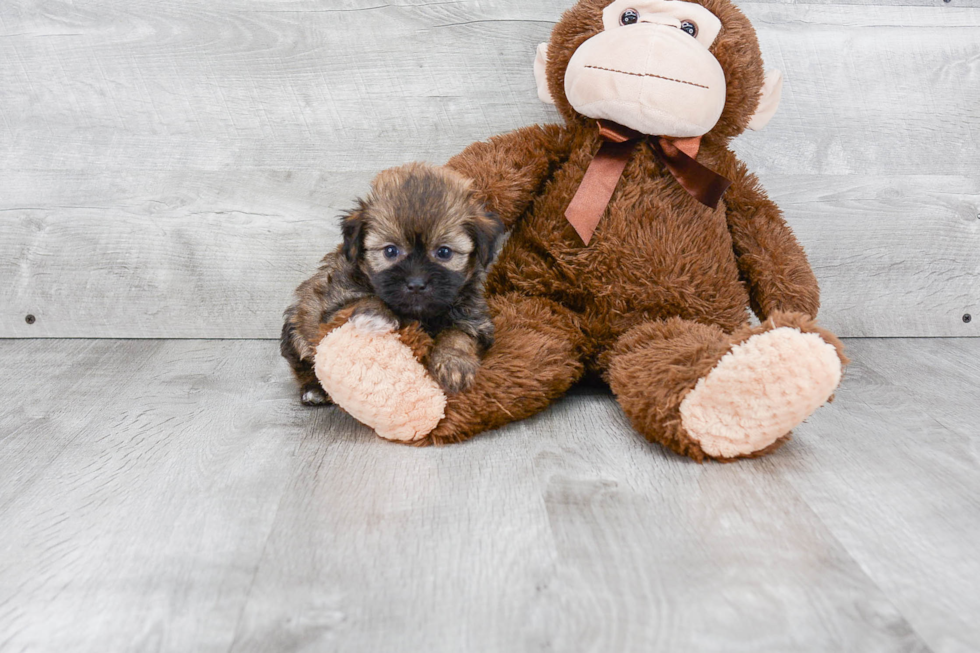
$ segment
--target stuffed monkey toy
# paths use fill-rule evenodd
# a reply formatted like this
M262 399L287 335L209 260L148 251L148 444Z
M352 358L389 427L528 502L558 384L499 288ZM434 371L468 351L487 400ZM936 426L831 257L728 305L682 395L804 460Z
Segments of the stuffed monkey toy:
M555 104L565 124L528 127L469 146L446 165L471 179L480 199L503 220L511 234L488 278L486 289L497 335L471 388L447 397L433 386L406 344L400 357L390 353L406 334L361 334L352 323L331 331L319 344L316 370L325 389L343 407L387 438L419 444L458 442L541 411L587 373L603 377L638 433L697 461L758 456L779 447L795 427L833 395L846 362L839 339L815 323L819 302L818 284L801 247L755 177L728 147L743 130L762 128L776 110L782 85L778 71L765 75L755 32L746 17L728 0L582 0L563 15L535 63L540 98ZM747 320L750 307L762 324L753 327ZM374 370L361 376L347 374L353 368ZM426 415L407 425L404 415Z

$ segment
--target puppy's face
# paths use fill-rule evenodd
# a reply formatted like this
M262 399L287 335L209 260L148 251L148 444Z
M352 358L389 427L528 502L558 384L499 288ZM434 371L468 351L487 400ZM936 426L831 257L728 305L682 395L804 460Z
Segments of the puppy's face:
M450 170L418 164L410 164L381 173L373 182L371 195L343 221L345 255L368 276L376 293L397 315L424 320L445 314L457 300L461 292L477 274L481 277L492 260L504 228L499 219L486 213L481 204L475 200L467 180Z

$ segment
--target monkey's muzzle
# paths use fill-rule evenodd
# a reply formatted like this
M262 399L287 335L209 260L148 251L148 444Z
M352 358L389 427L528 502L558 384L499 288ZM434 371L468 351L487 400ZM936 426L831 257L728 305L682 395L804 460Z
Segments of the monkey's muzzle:
M727 89L723 69L710 51L684 31L669 25L645 24L600 33L583 43L571 58L565 74L565 93L576 112L591 118L609 120L645 134L680 138L702 136L715 126L724 110Z

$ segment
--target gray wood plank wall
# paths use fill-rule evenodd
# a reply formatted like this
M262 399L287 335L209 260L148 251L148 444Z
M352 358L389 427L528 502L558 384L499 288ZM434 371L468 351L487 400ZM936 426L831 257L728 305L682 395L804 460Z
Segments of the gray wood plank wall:
M5 0L0 6L0 337L274 337L291 290L338 240L335 217L380 169L416 158L440 163L473 141L535 122L555 121L556 113L536 100L531 68L534 49L573 0L410 0L394 4L370 0L101 0L49 1ZM824 290L823 321L844 336L978 336L980 328L980 1L902 0L888 3L740 2L758 30L766 62L787 74L782 108L767 130L738 139L736 149L760 175L806 246Z

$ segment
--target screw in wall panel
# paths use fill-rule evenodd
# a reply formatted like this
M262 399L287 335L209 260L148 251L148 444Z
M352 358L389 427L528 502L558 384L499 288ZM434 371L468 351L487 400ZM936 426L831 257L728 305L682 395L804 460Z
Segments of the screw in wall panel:
M36 321L36 317L32 314L27 314L25 318L26 323L30 325L34 324Z
M972 320L972 315L968 313L963 315L962 320L965 323L969 324Z

